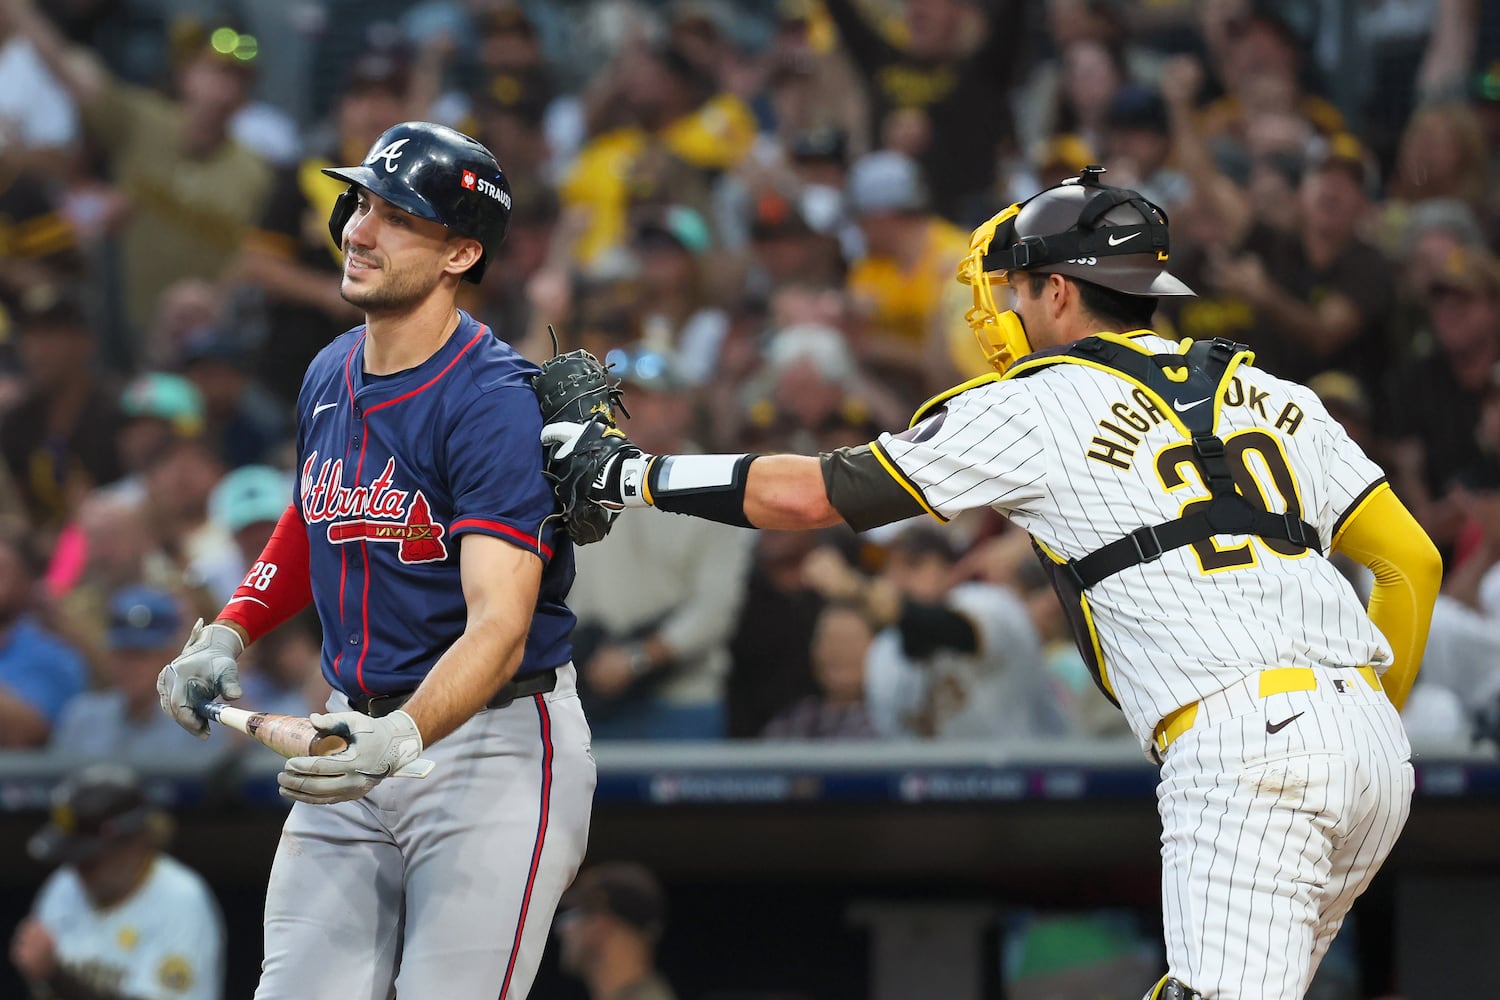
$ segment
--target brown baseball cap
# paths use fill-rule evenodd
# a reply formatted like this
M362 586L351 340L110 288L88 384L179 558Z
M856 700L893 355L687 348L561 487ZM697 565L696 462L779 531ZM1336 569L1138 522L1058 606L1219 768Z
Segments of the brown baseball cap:
M1468 293L1487 292L1500 292L1500 261L1483 247L1456 247L1446 255L1440 268L1428 287L1429 295L1441 291L1456 291Z
M613 862L595 865L581 872L564 895L559 906L560 911L575 910L585 913L610 915L647 934L659 935L664 928L666 909L664 893L655 876L642 865L625 862Z
M1331 370L1314 375L1306 384L1330 410L1340 409L1362 420L1368 420L1371 415L1371 405L1368 393L1354 376L1344 371Z
M138 775L128 767L113 763L99 763L73 773L54 789L49 821L28 841L28 853L37 861L54 864L86 861L103 853L120 841L149 827L158 812L149 802Z
M1305 169L1310 172L1326 170L1341 170L1347 174L1369 194L1373 195L1378 192L1380 182L1379 171L1373 156L1356 135L1346 132L1341 132L1328 136L1315 136L1308 142L1305 152Z

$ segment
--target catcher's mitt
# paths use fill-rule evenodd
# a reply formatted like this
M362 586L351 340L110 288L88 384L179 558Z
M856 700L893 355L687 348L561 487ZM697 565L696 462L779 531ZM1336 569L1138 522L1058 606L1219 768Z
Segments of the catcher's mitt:
M602 506L592 495L599 477L617 456L641 453L617 428L614 409L617 405L628 418L619 385L610 383L606 366L587 351L576 350L548 359L532 381L541 406L544 425L563 423L588 426L568 447L551 446L547 448L545 473L553 482L564 526L576 544L589 544L604 539L620 509Z
M588 544L604 539L624 505L621 479L626 460L642 457L642 452L621 431L596 418L585 424L552 425L561 430L565 427L571 438L566 443L552 446L547 456L546 473L553 482L561 510L560 515L569 534L577 544Z
M575 350L555 356L542 364L540 373L533 378L533 385L541 405L544 425L560 422L585 423L597 416L610 426L617 426L614 409L617 405L625 417L630 416L623 403L623 392L617 383L609 382L607 367L588 351Z

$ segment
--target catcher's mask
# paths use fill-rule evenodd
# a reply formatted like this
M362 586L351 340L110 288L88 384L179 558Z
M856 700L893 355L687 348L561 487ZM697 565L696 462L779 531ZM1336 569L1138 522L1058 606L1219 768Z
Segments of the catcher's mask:
M1000 212L972 231L969 254L960 262L957 279L972 288L973 305L965 315L990 365L1003 374L1012 363L1032 352L1021 318L1014 310L1001 311L995 302L993 286L1009 284L1011 271L1063 274L1125 294L1146 297L1196 295L1189 287L1165 270L1169 255L1167 214L1135 191L1101 184L1102 166L1089 165L1079 175Z

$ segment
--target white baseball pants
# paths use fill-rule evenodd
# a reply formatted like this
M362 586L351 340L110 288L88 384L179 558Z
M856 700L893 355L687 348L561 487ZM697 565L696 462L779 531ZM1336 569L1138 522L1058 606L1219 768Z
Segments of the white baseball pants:
M1409 746L1398 714L1382 692L1352 670L1317 669L1315 689L1260 696L1257 676L1201 700L1197 720L1166 751L1158 795L1162 824L1164 929L1170 973L1209 1000L1300 1000L1355 898L1364 890L1393 847L1407 819L1414 785Z

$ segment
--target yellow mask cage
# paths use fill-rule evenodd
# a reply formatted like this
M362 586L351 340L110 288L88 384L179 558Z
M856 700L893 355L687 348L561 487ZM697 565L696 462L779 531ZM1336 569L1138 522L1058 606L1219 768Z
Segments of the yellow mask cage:
M974 305L964 313L987 361L1001 375L1016 361L1033 352L1019 316L1012 310L1001 311L996 304L993 286L1009 284L1007 272L985 273L985 258L998 228L1018 214L1023 203L1015 203L992 217L973 231L968 253L959 264L956 280L971 287Z

